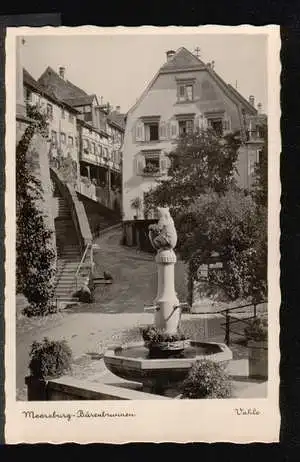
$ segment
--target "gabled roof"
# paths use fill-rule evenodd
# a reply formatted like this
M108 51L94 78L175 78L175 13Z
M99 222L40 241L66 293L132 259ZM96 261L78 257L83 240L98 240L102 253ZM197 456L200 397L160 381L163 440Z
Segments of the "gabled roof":
M227 96L236 104L244 106L250 114L255 115L257 114L257 110L235 89L224 81L210 66L204 63L192 53L184 47L180 47L170 60L165 63L158 71L133 106L129 109L128 114L130 114L139 104L143 97L147 94L158 77L161 74L192 71L207 71L215 81L222 89Z
M123 131L125 130L125 121L126 115L124 114L122 114L116 111L112 111L107 117L107 122L112 124L116 126Z
M170 60L165 63L160 69L160 73L180 71L189 69L194 70L202 69L206 67L204 63L184 47L180 47Z
M254 115L258 114L257 113L257 111L255 107L251 105L251 103L244 98L232 85L228 84L227 85L230 90L244 106L245 104L251 112L255 111Z
M78 97L66 98L63 100L66 102L70 105L74 107L88 105L92 104L92 103L95 98L97 99L96 95L91 95L82 96Z
M52 90L58 99L67 100L71 98L77 98L89 96L86 92L69 81L64 79L60 77L58 73L48 66L44 72L37 81L43 87Z
M77 114L79 112L78 111L66 102L61 100L57 98L54 92L50 89L45 88L37 82L25 68L23 68L23 81L24 85L28 86L36 92L42 96L43 96L60 106L67 107L69 111L73 112Z
M24 67L23 70L23 83L26 85L31 87L37 91L41 91L40 90L38 83Z

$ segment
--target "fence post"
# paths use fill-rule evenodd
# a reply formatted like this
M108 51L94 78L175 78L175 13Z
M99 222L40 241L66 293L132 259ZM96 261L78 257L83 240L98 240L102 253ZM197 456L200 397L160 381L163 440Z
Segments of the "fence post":
M227 346L230 344L230 321L229 310L226 310L225 315L225 342Z

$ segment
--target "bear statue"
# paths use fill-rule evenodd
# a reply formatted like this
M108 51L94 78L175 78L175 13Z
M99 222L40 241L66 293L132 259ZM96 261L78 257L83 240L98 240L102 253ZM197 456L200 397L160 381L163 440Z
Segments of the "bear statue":
M152 245L157 251L164 250L174 249L176 245L177 241L177 234L174 223L173 219L170 214L169 207L157 207L158 215L158 223L149 226L149 238Z

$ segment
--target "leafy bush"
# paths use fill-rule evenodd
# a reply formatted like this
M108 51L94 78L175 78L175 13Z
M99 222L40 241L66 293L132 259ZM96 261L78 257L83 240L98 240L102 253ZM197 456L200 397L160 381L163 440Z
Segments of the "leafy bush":
M268 327L267 318L257 317L250 321L244 330L245 336L248 341L251 340L259 342L262 341L266 341L268 337Z
M70 348L65 340L59 341L49 340L46 336L42 342L33 342L31 347L29 368L33 376L41 378L50 377L58 377L71 370L72 352Z
M214 252L218 253L220 260L223 264L222 270L211 270L208 275L210 284L215 287L219 287L231 301L240 298L249 298L258 303L267 296L267 210L262 207L258 209L250 195L246 195L240 191L234 189L221 196L212 192L205 194L191 202L190 206L175 216L178 239L177 247L183 260L189 263L190 277L196 279L198 269L201 264L206 264L210 256Z
M172 334L167 333L161 329L158 328L154 326L146 326L148 327L142 329L142 336L144 341L150 344L154 345L158 343L165 342L175 342L183 340L186 340L186 335L179 330L176 333Z
M209 189L221 193L227 190L234 181L235 163L237 158L240 142L234 134L223 137L217 136L213 131L209 130L206 131L200 130L183 137L179 140L175 150L168 154L172 164L168 174L169 178L158 181L156 186L144 195L144 206L148 211L159 206L168 206L184 208L190 204L193 198L198 197Z
M186 378L182 384L182 394L181 398L194 399L199 399L203 398L210 399L231 398L231 383L229 377L226 373L223 366L219 363L208 360L199 360L192 367L187 378Z
M38 201L43 201L43 192L41 183L32 172L32 167L28 160L28 152L31 141L37 131L41 136L46 136L47 130L47 122L45 116L39 113L35 107L28 108L29 114L33 121L26 129L16 149L16 196L17 230L16 248L17 254L17 290L25 295L30 305L23 313L30 316L43 315L53 311L51 300L53 293L53 285L55 253L51 240L52 232L46 228L43 214L37 206Z

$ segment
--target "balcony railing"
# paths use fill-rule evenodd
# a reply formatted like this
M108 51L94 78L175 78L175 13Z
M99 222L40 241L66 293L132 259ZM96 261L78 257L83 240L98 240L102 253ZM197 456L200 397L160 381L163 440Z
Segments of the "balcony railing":
M77 187L77 191L81 194L95 201L100 203L106 207L115 210L121 207L121 193L112 190L110 191L107 189L91 182L87 177L81 177Z
M93 164L101 166L101 165L113 168L117 170L120 170L121 166L121 162L117 163L112 160L109 156L101 156L98 154L93 153L92 151L87 148L84 148L81 154L81 159L87 162L91 162Z

